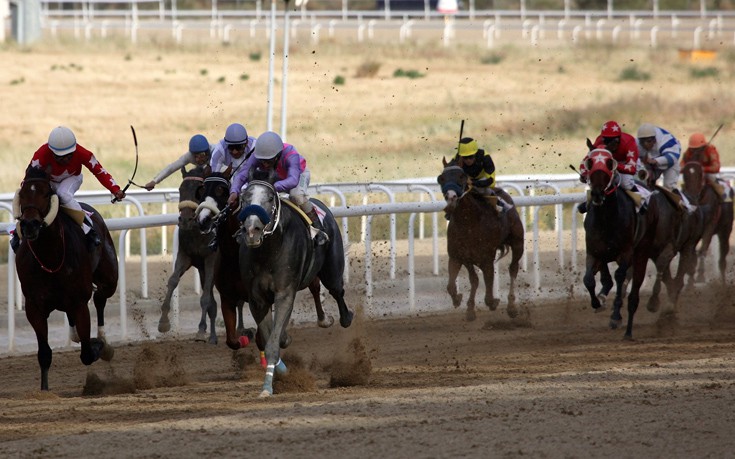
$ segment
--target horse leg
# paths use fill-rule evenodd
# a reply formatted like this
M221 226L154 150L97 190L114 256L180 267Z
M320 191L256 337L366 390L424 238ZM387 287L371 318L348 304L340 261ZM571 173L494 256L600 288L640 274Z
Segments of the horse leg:
M233 350L237 350L248 345L251 338L245 335L241 335L238 331L236 324L237 324L237 311L236 307L238 303L237 299L225 294L220 293L221 310L226 332L226 343L229 348Z
M114 348L107 343L105 334L104 323L104 312L108 298L115 292L113 291L112 293L98 286L98 289L94 292L93 297L97 318L97 339L104 344L100 352L100 358L105 361L111 361L114 355Z
M601 263L596 260L595 258L588 254L586 258L586 270L583 278L583 282L589 293L591 300L591 306L595 311L599 311L603 304L601 304L600 300L595 294L595 286L596 288L595 276L600 268ZM603 264L605 270L607 270L607 266Z
M266 372L263 387L259 397L270 397L273 393L273 382L274 374L285 375L288 371L286 366L280 358L280 343L284 334L291 315L295 294L294 290L290 288L283 291L276 293L274 300L273 327L266 341L265 347L266 367Z
M614 285L614 282L608 266L606 263L603 263L601 267L600 272L601 289L597 296L601 304L604 308L608 294Z
M318 322L318 326L322 328L328 328L332 326L335 320L330 315L326 315L323 309L320 296L321 287L321 283L318 277L315 277L309 285L308 287L314 300L315 308L317 315Z
M238 299L236 304L237 318L237 331L240 336L245 335L247 331L244 325L244 306L245 300Z
M26 304L26 316L30 324L32 325L37 338L38 347L37 358L41 371L41 391L49 391L48 380L48 374L52 359L52 350L48 343L48 331L47 318L42 316L39 312L39 308L31 304Z
M494 282L495 266L493 262L482 265L480 269L483 275L483 280L485 284L485 292L484 303L488 306L491 311L495 311L499 304L499 299L494 297Z
M200 298L200 305L204 316L204 311L208 315L210 324L210 330L208 343L217 345L218 341L215 324L217 316L217 304L214 295L214 271L215 257L209 257L206 261L203 269L199 270L202 281L202 294Z
M74 321L80 337L81 351L80 358L83 364L88 366L97 361L104 346L104 342L100 338L90 339L91 327L89 312L86 302L83 302L74 309Z
M510 280L508 297L507 312L510 318L516 318L518 315L518 311L515 305L515 283L519 269L519 262L523 252L523 240L521 239L518 244L513 244L511 248L512 252L512 259L509 268L509 272Z
M643 255L635 255L633 262L633 281L630 293L628 297L628 317L626 331L624 337L625 340L633 340L632 335L633 322L634 316L637 310L640 298L639 296L640 288L643 282L645 275L646 267L648 260L647 256Z
M713 236L713 229L709 226L705 228L704 233L701 239L701 245L698 254L698 260L697 275L695 281L697 283L701 283L705 282L704 274L705 270L705 259L708 252L710 243Z
M466 264L464 265L468 272L470 283L470 292L467 303L466 320L469 321L473 321L476 319L475 302L476 291L477 291L479 284L479 278L476 272L475 267L471 264Z
M69 339L70 341L78 344L80 341L79 335L76 328L75 324L74 319L70 314L66 314L68 323L69 325Z
M192 265L192 259L183 251L179 251L176 260L173 272L169 278L167 284L167 292L161 307L161 316L159 320L158 329L159 332L164 333L170 331L171 327L170 321L168 316L170 311L170 304L173 293L179 283L181 277Z
M462 294L458 294L457 289L456 280L459 272L462 266L459 261L450 257L448 263L448 278L447 291L451 297L454 308L458 308L462 302L463 296Z
M622 324L622 316L620 312L622 306L626 285L626 278L629 265L627 261L623 261L618 267L615 272L616 293L613 305L613 311L611 315L609 325L611 329L616 329Z
M729 240L731 231L732 231L732 226L726 227L720 230L718 234L719 242L719 260L718 265L721 277L721 283L724 285L726 282L726 257L729 252L730 248Z

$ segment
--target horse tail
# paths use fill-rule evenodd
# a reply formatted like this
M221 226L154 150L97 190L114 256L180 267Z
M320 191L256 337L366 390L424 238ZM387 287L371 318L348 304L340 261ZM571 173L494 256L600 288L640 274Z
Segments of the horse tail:
M500 260L508 254L511 250L511 246L507 243L502 243L500 247L498 249L500 253L498 255L496 259L496 262Z

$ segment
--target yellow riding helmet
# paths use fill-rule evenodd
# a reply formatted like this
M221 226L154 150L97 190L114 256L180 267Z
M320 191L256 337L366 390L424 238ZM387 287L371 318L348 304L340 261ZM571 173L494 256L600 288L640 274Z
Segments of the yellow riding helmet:
M471 138L468 137L460 139L459 148L458 154L462 157L466 157L474 155L478 150L477 142Z

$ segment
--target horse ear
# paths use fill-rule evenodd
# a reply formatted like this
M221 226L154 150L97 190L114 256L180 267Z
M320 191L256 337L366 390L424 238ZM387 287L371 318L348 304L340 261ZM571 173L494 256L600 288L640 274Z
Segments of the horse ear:
M446 157L442 157L442 161L443 167L445 167L446 168L448 164L445 158Z
M589 150L590 151L594 149L594 145L593 144L589 138L586 138L586 144Z
M203 175L205 178L211 175L212 170L210 165L208 163L203 169Z
M226 178L228 180L230 179L232 172L232 165L229 165L226 170L222 173L225 179Z
M185 166L181 166L180 170L182 175L182 177L186 177L187 171L186 173Z

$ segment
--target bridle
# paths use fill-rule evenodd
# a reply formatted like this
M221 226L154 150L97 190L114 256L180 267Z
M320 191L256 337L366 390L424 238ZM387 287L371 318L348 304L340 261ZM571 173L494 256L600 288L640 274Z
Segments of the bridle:
M247 206L239 213L238 217L240 221L244 221L249 215L256 215L265 225L262 232L264 238L275 232L280 222L281 214L281 202L277 192L272 184L268 182L259 180L253 180L248 184L248 188L255 186L261 186L267 188L270 193L274 196L274 202L270 210L270 215L262 206L255 204L251 204ZM270 217L272 214L273 218Z

